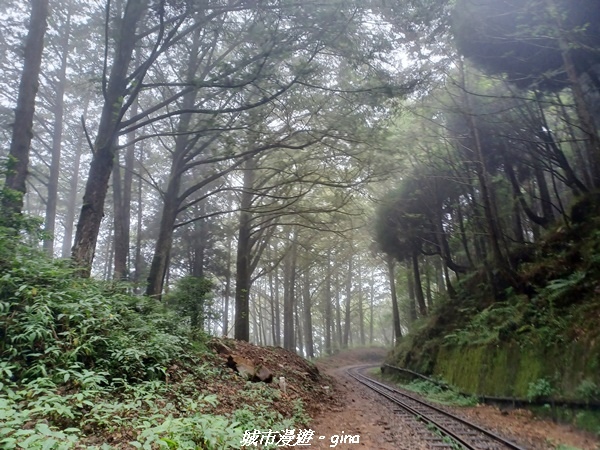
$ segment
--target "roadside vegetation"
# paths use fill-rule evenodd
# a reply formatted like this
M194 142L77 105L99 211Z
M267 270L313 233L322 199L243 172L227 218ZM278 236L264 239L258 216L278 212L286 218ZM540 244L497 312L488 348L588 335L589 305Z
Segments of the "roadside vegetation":
M33 237L5 227L0 232L0 243L2 274L0 281L0 446L5 449L132 448L222 449L239 448L244 430L261 429L281 430L305 424L307 420L302 399L283 395L277 386L248 382L225 366L220 358L207 346L208 336L191 329L175 310L168 310L158 301L130 294L128 285L79 278L64 261L51 260L23 241Z

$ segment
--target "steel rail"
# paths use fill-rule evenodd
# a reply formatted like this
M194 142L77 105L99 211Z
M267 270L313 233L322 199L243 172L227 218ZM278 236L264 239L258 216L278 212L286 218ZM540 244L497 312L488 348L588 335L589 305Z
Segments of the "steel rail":
M418 411L395 396L403 396L417 403L457 422L471 430L475 430L483 434L506 447L513 450L526 450L526 449L498 435L467 420L452 414L442 409L423 401L415 396L400 391L383 383L377 381L358 372L357 370L368 366L363 366L346 370L347 374L356 380L414 415L419 419L436 427L444 434L448 436L464 447L469 450L477 450L478 448L468 441L457 432L450 429L445 425L437 421L433 418L422 412ZM390 395L388 391L393 393L395 395Z

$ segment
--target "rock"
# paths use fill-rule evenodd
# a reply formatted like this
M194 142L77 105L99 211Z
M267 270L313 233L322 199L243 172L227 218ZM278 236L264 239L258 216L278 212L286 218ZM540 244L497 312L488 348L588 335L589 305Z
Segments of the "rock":
M231 355L232 351L231 349L220 340L216 338L214 338L209 341L207 345L211 348L216 352L220 354L227 355Z
M235 354L230 354L227 359L226 366L239 373L251 382L260 382L271 383L273 379L273 375L270 370L247 359Z

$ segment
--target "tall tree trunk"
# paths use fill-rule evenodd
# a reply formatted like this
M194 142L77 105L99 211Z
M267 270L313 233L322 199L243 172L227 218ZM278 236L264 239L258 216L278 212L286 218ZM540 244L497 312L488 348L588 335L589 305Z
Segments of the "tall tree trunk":
M297 351L299 355L304 356L304 347L303 330L302 317L300 309L300 302L296 301L294 304L295 310L295 319L296 335L296 339Z
M163 209L161 217L159 233L156 242L154 252L147 283L146 295L160 299L162 293L166 275L168 271L168 265L173 238L173 232L179 206L178 195L181 179L173 176L169 179L169 184L163 198Z
M335 281L335 325L336 347L338 350L342 348L342 337L341 314L341 305L340 288L339 271L336 270L334 279Z
M328 356L332 354L332 325L333 321L332 314L332 297L331 286L332 282L331 259L331 249L327 252L325 284L325 288L323 293L324 315L325 341L324 346L325 352Z
M80 268L82 277L89 277L94 257L95 249L102 219L104 214L104 205L110 177L112 171L119 127L123 113L122 108L125 97L128 91L128 81L127 72L132 59L134 47L137 41L136 30L147 6L146 0L128 0L125 9L118 36L117 47L104 94L104 102L94 146L94 150L83 199L83 203L78 222L72 254L73 261Z
M369 323L369 342L371 346L374 341L374 314L375 292L374 271L372 269L369 284L370 289L369 290L369 318L370 316Z
M137 193L137 206L136 229L136 239L134 263L134 273L133 280L136 287L136 292L140 292L141 288L140 284L142 275L142 255L141 251L142 237L143 226L142 228L143 214L143 181L141 177L138 178ZM138 164L141 170L143 166L144 149L140 147Z
M414 250L411 256L413 276L414 276L414 290L417 303L421 317L427 316L427 310L423 291L422 287L420 271L419 264L419 257L418 252Z
M294 326L295 298L296 265L297 253L297 230L293 229L291 235L291 243L290 248L286 256L284 266L284 306L283 310L284 316L284 348L291 351L295 351L296 347Z
M398 303L395 280L395 266L394 259L388 255L387 260L388 276L390 289L391 293L393 326L395 343L397 344L402 337L402 335L400 319Z
M255 176L256 162L255 158L250 158L244 163L243 186L243 190L241 196L241 208L239 220L238 237L238 245L236 261L236 282L235 305L235 318L234 333L235 339L249 341L249 296L251 285L251 259L252 245L251 241L252 223L252 217L251 208L254 196L253 191L255 180Z
M364 309L363 300L362 277L362 264L360 260L360 255L359 253L358 270L358 304L359 326L359 337L361 346L366 346L365 334L365 330Z
M163 198L163 206L158 237L156 243L147 282L146 295L160 298L162 293L166 274L168 270L168 263L172 246L174 229L181 201L179 196L182 180L182 175L185 164L185 157L191 137L189 133L192 120L192 113L181 114L177 129L177 135L173 151L167 188ZM192 83L198 70L199 62L198 56L200 37L198 31L194 36L193 44L190 49L188 65L186 69L186 79ZM185 93L182 100L182 110L188 110L193 109L198 93L197 89Z
M353 257L350 256L348 264L348 274L346 282L346 292L344 310L344 327L342 347L344 348L348 348L350 339L351 300L352 288Z
M52 156L48 184L48 193L46 205L45 224L45 229L50 237L43 242L44 249L49 256L53 256L54 250L54 241L56 218L56 213L58 198L58 190L61 158L62 142L64 123L64 99L67 80L66 74L67 70L71 29L71 4L69 1L66 6L66 18L64 23L61 28L62 35L60 41L60 64L55 88L54 123L52 141Z
M119 153L115 152L115 163L113 166L112 180L113 202L113 228L114 250L114 259L113 280L124 280L126 277L127 267L128 243L125 242L124 217L125 214L123 200L123 191L119 159Z
M223 319L223 336L228 336L229 330L229 302L231 294L231 271L232 239L229 235L227 242L227 253L225 273L225 289L224 296Z
M313 326L312 325L312 302L310 290L310 271L307 264L304 271L302 296L303 300L304 324L304 330L306 353L306 358L314 358Z
M25 45L23 66L14 118L8 161L8 169L4 188L5 192L1 199L5 213L21 214L23 207L23 198L26 192L26 180L28 172L30 147L33 134L32 130L36 96L39 85L39 78L48 14L48 0L31 0L32 6L29 25Z
M69 193L67 203L67 210L65 218L65 226L62 250L61 254L62 258L67 258L71 255L71 251L73 242L73 234L75 218L75 213L77 205L79 180L79 174L82 154L84 150L84 135L82 131L78 135L75 147L75 153L73 163L70 170L71 174L69 184ZM90 95L89 93L84 96L82 118L87 116L90 102Z
M418 318L417 313L417 304L414 285L414 277L411 277L412 269L411 271L410 263L407 263L407 291L409 302L409 320L411 324L415 322Z
M136 134L134 130L127 135L128 144L125 156L125 164L123 182L121 182L120 159L120 154L116 152L115 157L116 163L113 169L113 193L115 254L114 257L114 280L122 280L128 278L128 267L130 240L131 210L133 171L133 167L135 159L135 143ZM130 111L130 116L135 117L138 113L138 103L136 99L132 105Z
M461 86L463 94L463 100L466 111L467 120L470 133L473 140L473 152L476 159L475 170L479 184L480 196L487 228L487 236L494 261L498 268L503 269L507 269L506 261L502 253L500 245L501 239L501 234L495 212L495 207L490 189L491 184L489 179L489 175L486 168L480 136L475 116L472 112L470 105L469 96L466 89L466 83L464 67L461 59L460 63L461 79Z
M274 346L281 346L281 323L280 304L281 306L280 298L280 294L279 277L277 272L275 272L274 283L274 339Z

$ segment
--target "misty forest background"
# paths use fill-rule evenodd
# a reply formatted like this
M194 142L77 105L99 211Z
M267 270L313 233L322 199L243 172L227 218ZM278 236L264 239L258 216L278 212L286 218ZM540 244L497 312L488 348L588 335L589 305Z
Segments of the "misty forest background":
M591 0L428 1L98 0L4 0L0 5L0 144L6 181L2 192L3 269L16 253L7 243L19 237L51 258L74 262L78 275L114 282L117 290L149 296L177 313L187 328L268 345L280 345L310 358L354 345L391 344L444 299L455 295L457 282L478 267L491 279L499 276L513 284L516 259L549 228L579 220L569 207L573 200L600 187L600 142L597 125L600 116L599 7Z

